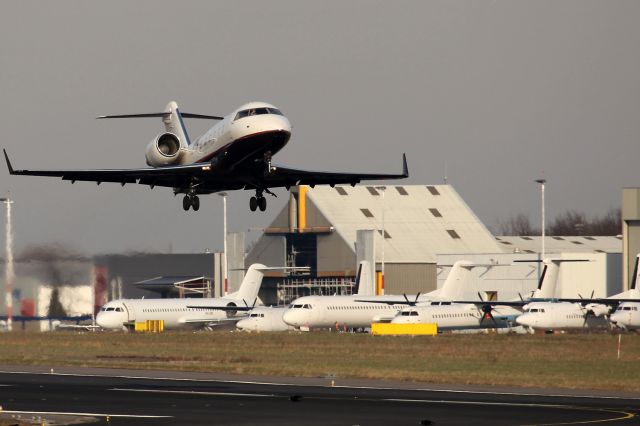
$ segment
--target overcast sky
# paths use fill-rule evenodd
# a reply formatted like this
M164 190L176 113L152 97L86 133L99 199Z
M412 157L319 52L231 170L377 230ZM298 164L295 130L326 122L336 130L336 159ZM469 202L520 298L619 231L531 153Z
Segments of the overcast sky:
M402 151L407 153L411 175L406 184L442 184L446 166L448 179L485 224L495 230L499 221L521 212L539 222L539 187L532 181L543 174L547 181L548 218L572 208L597 216L620 204L622 187L639 185L640 136L640 2L634 1L244 1L240 2L110 1L5 2L0 17L0 117L2 141L17 168L144 167L144 147L163 128L159 119L95 121L100 114L156 112L173 99L187 112L224 115L247 101L258 100L276 104L294 125L291 142L274 158L276 163L315 169L370 172L400 172ZM222 248L222 201L217 195L201 197L201 211L185 213L170 189L83 183L72 185L54 178L9 176L3 163L0 172L0 193L13 197L16 250L37 244L64 243L90 254L136 250L193 252ZM229 196L229 229L234 232L267 226L287 200L286 190L278 190L266 213L248 212L250 192L240 191ZM189 121L192 138L210 123Z

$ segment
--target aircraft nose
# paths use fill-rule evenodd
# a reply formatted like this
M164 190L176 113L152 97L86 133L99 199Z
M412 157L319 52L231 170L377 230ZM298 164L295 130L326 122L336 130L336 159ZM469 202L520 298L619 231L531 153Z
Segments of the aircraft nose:
M107 316L102 312L99 312L96 317L96 324L99 326L103 328L109 328L105 317Z
M525 314L517 317L515 321L520 325L527 327L529 327L533 325L533 320L529 314Z
M300 326L299 316L296 311L291 310L287 310L283 315L283 321L287 324L293 326Z

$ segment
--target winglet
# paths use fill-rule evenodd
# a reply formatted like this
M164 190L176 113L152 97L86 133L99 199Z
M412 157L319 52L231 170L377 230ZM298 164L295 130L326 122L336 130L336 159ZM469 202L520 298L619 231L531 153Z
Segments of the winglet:
M15 175L14 170L10 162L9 158L5 149L3 149L3 151L6 162L9 172L12 176L14 173Z
M403 172L402 174L404 178L408 178L409 177L409 173L408 168L406 157L406 153L403 153Z

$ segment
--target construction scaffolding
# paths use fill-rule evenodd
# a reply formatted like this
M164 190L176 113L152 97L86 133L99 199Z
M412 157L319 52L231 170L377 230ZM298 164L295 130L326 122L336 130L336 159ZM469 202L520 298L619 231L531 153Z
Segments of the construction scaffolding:
M323 278L307 279L294 278L290 279L285 279L276 285L277 291L278 305L287 305L297 298L312 295L352 295L355 287L355 281L350 278Z

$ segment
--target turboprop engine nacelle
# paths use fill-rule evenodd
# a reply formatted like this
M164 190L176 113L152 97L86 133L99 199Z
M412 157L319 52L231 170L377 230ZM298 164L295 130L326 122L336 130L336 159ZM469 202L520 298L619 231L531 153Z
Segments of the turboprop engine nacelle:
M160 133L156 138L149 143L145 151L145 155L146 161L149 166L156 167L171 165L176 163L180 156L180 140L174 133Z
M607 315L611 312L611 308L607 305L594 303L590 303L585 306L586 309L592 312L594 316L599 317Z

